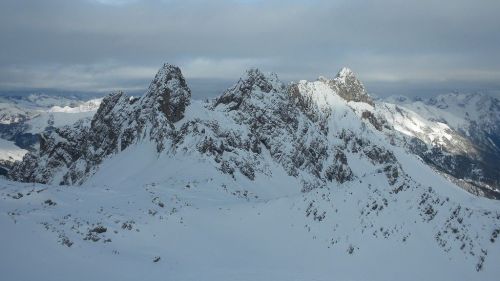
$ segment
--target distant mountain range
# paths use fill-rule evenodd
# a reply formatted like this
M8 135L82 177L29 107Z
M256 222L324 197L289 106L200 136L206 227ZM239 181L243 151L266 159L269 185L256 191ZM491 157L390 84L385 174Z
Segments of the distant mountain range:
M16 160L21 160L22 156L29 150L33 151L38 149L39 138L41 133L50 131L55 128L74 123L79 120L89 120L97 110L102 99L98 98L89 100L74 96L63 96L40 94L31 94L26 96L10 95L0 96L0 137L2 140L2 145L0 149L0 173L6 174ZM13 158L10 152L18 156Z

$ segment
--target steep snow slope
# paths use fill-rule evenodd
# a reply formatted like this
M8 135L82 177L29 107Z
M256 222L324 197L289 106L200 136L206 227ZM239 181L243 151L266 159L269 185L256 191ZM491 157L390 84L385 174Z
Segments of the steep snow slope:
M432 120L437 120L447 124L454 129L467 129L471 121L486 124L495 125L500 118L499 105L498 99L481 93L468 94L460 93L449 93L447 94L442 94L432 98L422 99L420 98L412 99L394 96L384 100L388 102L401 105L415 112Z
M147 272L147 279L204 280L236 279L245 280L329 280L333 278L360 280L443 280L468 279L497 280L500 251L496 240L500 230L500 206L498 202L471 195L434 171L419 158L397 145L397 132L376 111L377 107L352 72L344 69L333 79L324 78L312 82L302 81L286 86L273 74L267 75L253 69L215 100L207 102L190 101L190 91L178 67L165 64L154 78L146 94L137 100L119 92L106 97L90 123L81 122L44 134L38 152L29 153L9 175L16 180L54 184L74 184L58 186L5 182L2 191L2 222L15 243L0 243L10 253L16 253L16 247L23 247L22 235L16 236L16 231L45 228L43 247L26 259L44 272L41 279L54 279L49 270L68 260L93 268L91 272L70 266L62 269L61 280L75 274L86 278L135 279ZM64 255L64 260L56 258L42 264L36 261L47 249ZM30 279L31 272L15 273L15 265L7 259L5 273ZM391 145L390 132L396 140Z
M450 93L427 99L418 99L412 100L400 97L391 97L387 99L387 102L393 103L416 113L430 122L438 122L447 126L455 131L463 137L471 142L476 149L495 154L496 155L500 153L500 100L481 93L470 94Z
M442 171L467 182L475 186L476 193L495 198L500 198L498 191L500 190L500 171L497 167L500 163L500 101L496 98L481 94L469 94L452 93L428 99L416 99L412 100L402 97L391 97L381 103L386 110L380 113L393 123L395 129L408 136L414 137L427 144L427 148L415 141L410 145L411 150Z
M377 111L383 115L389 124L392 124L395 130L404 134L410 137L415 137L423 141L429 145L450 147L453 152L473 153L473 150L467 151L470 148L463 143L469 144L465 140L450 128L447 124L429 120L414 112L405 108L401 108L393 104L383 103L378 106Z

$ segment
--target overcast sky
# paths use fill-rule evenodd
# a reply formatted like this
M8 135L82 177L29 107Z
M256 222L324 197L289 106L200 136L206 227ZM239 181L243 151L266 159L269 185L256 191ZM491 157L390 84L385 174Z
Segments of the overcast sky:
M321 75L333 77L341 67L347 66L354 70L370 91L395 93L421 89L432 89L436 91L459 90L482 90L498 93L500 88L500 0L417 0L413 1L395 0L332 0L328 1L312 0L265 1L253 0L181 0L0 0L0 89L43 88L89 91L107 91L118 89L133 91L145 88L164 61L179 65L188 80L237 79L248 67L258 67L264 71L275 71L283 80L314 79Z

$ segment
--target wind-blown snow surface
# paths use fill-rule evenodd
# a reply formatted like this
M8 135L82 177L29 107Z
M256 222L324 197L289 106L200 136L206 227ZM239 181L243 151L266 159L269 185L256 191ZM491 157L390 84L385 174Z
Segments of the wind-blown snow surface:
M27 150L22 149L17 146L12 142L2 139L0 139L0 160L18 161L22 160L23 156L27 153Z
M319 189L305 194L300 192L300 183L278 167L274 167L272 180L259 178L252 182L242 177L235 181L200 161L181 156L174 158L158 156L151 145L139 145L107 161L95 176L84 185L76 187L24 184L0 181L0 225L2 232L0 243L0 269L5 280L383 280L497 280L500 273L498 243L489 242L490 237L482 237L500 226L500 207L497 202L472 196L436 176L427 177L423 182L437 186L431 200L442 199L443 205L437 205L437 214L431 223L419 215L418 203L428 187L407 190L394 195L377 188L378 182L382 187L386 178L380 175L368 175L362 180L371 182L371 186L356 181L326 189ZM459 250L461 243L452 237L446 246L451 248L445 252L436 241L435 232L444 227L446 220L460 206L457 217L463 220L461 225L452 220L457 227L468 226L471 240L465 246L467 252L471 243L475 245L481 240L481 250L474 257ZM484 255L488 254L482 270L477 273L476 265ZM101 225L107 229L103 234L91 231ZM427 167L421 166L410 172L415 176ZM132 167L119 164L131 161L137 165ZM119 176L110 180L111 173ZM447 201L441 194L449 196Z

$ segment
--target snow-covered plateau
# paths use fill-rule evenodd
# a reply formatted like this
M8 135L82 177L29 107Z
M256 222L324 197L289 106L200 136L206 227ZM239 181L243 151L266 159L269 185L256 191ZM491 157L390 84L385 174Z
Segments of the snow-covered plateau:
M406 101L399 97L381 101L372 99L351 70L344 68L335 77L284 84L273 74L266 74L252 68L235 84L212 101L191 100L191 91L178 67L166 63L154 78L145 94L137 98L118 92L105 97L94 112L83 105L80 110L51 105L52 113L70 114L75 110L89 116L41 131L38 145L9 168L7 177L0 180L0 269L4 280L497 280L500 275L500 208L498 178L486 168L499 159L484 161L484 153L498 147L494 122L486 131L474 132L469 124L497 117L494 98L484 102L491 105L487 112L475 110L471 102L468 115L453 114L454 99L445 100L448 107L432 101ZM478 134L489 137L488 146L476 142Z

